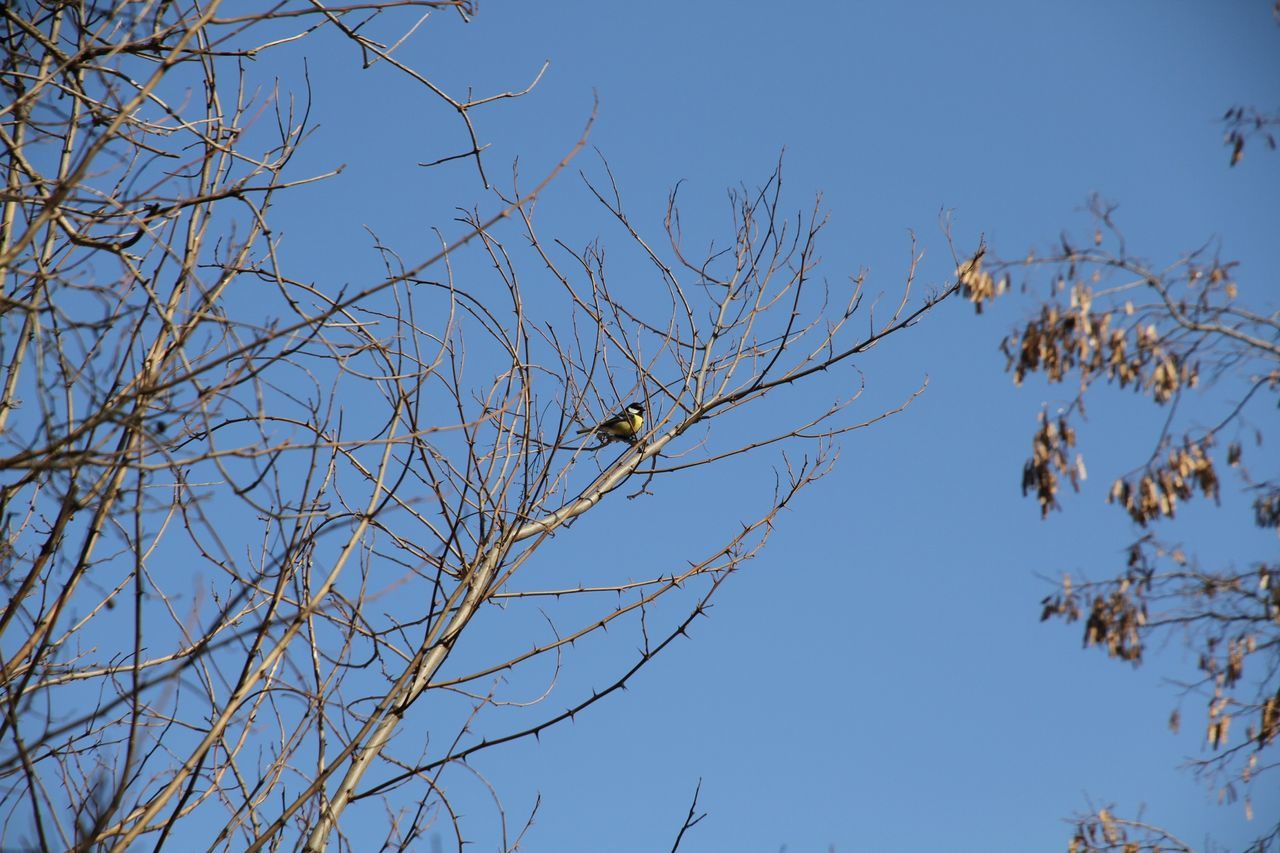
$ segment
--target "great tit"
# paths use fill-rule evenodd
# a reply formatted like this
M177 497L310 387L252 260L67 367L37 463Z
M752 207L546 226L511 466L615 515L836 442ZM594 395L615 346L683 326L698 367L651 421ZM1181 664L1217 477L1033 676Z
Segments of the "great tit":
M633 442L644 424L644 411L643 406L637 403L631 403L620 413L601 422L595 426L579 430L576 434L599 433L609 439L619 439Z

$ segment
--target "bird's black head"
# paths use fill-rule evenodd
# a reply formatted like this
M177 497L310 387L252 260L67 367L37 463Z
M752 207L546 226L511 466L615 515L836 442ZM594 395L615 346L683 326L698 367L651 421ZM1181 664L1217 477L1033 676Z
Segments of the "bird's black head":
M643 414L644 410L643 406L638 403L632 403L627 406L627 411L631 412L635 414Z

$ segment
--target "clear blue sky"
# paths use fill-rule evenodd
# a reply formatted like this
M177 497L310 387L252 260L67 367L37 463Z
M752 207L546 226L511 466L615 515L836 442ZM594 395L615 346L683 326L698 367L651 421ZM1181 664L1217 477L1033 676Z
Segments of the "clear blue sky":
M1176 637L1138 672L1081 649L1077 626L1039 625L1037 604L1060 569L1102 575L1118 565L1131 531L1103 496L1111 478L1140 461L1152 422L1140 400L1099 395L1083 445L1092 478L1064 514L1044 523L1017 487L1038 408L1064 396L1060 389L1012 387L996 345L1031 303L1010 298L982 319L958 302L859 364L871 383L864 412L901 399L928 373L931 389L905 414L845 440L838 469L787 512L767 550L727 584L710 616L630 684L568 726L477 758L474 765L496 786L513 823L542 796L528 851L668 850L700 777L706 819L686 838L686 851L1064 850L1070 831L1060 820L1093 798L1145 816L1197 844L1210 834L1237 847L1255 828L1178 765L1203 753L1202 701L1186 701L1182 736L1163 727L1178 696L1162 679L1188 670ZM724 188L763 180L784 147L790 207L805 208L820 190L833 217L820 254L832 282L867 267L873 291L897 292L914 228L927 252L921 281L940 282L952 272L938 212L954 209L959 240L972 246L980 232L1007 257L1051 243L1062 228L1085 227L1081 208L1092 191L1115 201L1133 251L1159 262L1220 236L1224 255L1242 260L1243 295L1274 305L1280 264L1280 157L1255 143L1231 170L1218 119L1234 103L1280 108L1280 31L1265 0L1146 2L535 3L487 0L469 26L441 13L404 48L403 58L455 92L522 89L546 58L551 66L534 94L475 114L491 175L501 180L517 156L528 180L541 175L575 140L598 92L601 112L591 140L610 161L637 223L659 235L667 188L683 179L687 225L699 233L725 233ZM351 51L321 38L270 58L293 81L308 55L320 127L295 164L299 173L348 164L341 178L283 199L276 219L293 274L337 287L378 274L364 224L409 256L428 251L431 225L450 233L454 206L487 205L466 160L428 171L416 166L464 148L457 123L384 67L361 73ZM603 554L645 577L681 565L768 499L774 457L763 456L698 475L642 501L615 500L562 536L531 571L589 582ZM636 635L620 630L575 648L543 713L573 704L632 658ZM544 229L578 246L595 236L622 244L622 236L569 174L538 208ZM1275 539L1242 531L1225 514L1192 507L1186 522L1204 553L1243 561L1275 551ZM459 771L446 778L478 851L496 849L493 806L481 785ZM1253 792L1261 817L1280 815L1280 796ZM513 681L511 698L532 698L538 687ZM600 175L590 152L576 166Z

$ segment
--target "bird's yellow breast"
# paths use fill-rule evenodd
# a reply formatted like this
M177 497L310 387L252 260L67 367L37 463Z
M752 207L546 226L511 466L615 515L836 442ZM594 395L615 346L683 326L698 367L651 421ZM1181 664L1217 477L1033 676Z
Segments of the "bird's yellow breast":
M643 417L638 414L628 412L602 426L602 431L617 437L630 438L638 433L643 424Z

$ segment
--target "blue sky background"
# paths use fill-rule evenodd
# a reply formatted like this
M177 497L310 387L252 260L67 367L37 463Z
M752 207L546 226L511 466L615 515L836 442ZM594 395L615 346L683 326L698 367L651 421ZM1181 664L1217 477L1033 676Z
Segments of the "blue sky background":
M928 374L930 390L903 415L845 439L838 468L786 512L768 549L725 586L709 617L617 694L565 727L476 757L514 824L542 797L526 850L668 850L700 777L706 819L686 839L684 850L1064 850L1070 831L1061 819L1093 799L1145 817L1198 845L1209 836L1238 847L1280 810L1280 795L1254 790L1254 824L1178 766L1203 752L1202 700L1187 699L1181 736L1164 727L1178 693L1162 679L1191 671L1177 637L1137 671L1080 648L1079 626L1039 625L1037 604L1060 569L1102 576L1120 565L1132 534L1121 512L1102 503L1111 480L1146 457L1157 415L1143 399L1096 392L1081 446L1092 476L1064 513L1044 522L1018 485L1039 406L1066 398L1062 389L1012 386L997 344L1034 302L1008 297L980 319L958 301L858 363L871 386L855 413L869 416L905 397ZM1280 107L1280 31L1266 2L857 2L786 5L736 2L526 3L486 0L470 25L439 13L398 54L451 92L523 89L546 58L552 64L534 93L475 113L490 175L501 184L516 157L527 182L540 177L575 141L598 93L601 112L590 140L609 161L636 222L658 237L668 188L684 180L685 224L694 235L730 234L725 188L762 182L785 147L789 208L806 209L819 191L832 218L822 243L823 273L834 283L865 267L872 292L898 292L914 229L927 253L920 283L942 282L953 270L938 214L953 209L959 243L970 248L981 233L1005 257L1052 244L1060 230L1089 228L1082 206L1093 191L1115 201L1131 250L1161 264L1215 237L1239 261L1242 296L1274 310L1280 266L1280 158L1255 141L1231 170L1218 118L1232 104ZM432 226L457 234L455 207L495 208L466 160L426 171L417 165L466 149L460 127L418 88L381 66L362 73L351 50L325 34L265 58L262 66L295 85L308 58L318 130L294 163L295 175L348 164L340 178L283 196L275 219L287 268L334 289L379 275L365 225L410 258L433 250ZM682 566L768 500L775 457L764 455L695 474L643 501L612 500L545 549L537 577L590 582L604 557L639 579ZM544 232L579 246L598 235L623 256L624 237L570 173L546 195L537 212ZM618 630L574 649L541 716L574 703L633 658L636 634ZM1235 523L1239 513L1191 505L1179 523L1206 561L1274 556L1276 539ZM479 850L496 849L495 811L482 785L459 772L449 784ZM458 658L483 657L521 626L490 617L490 638L468 635ZM613 273L643 288L653 271L640 263ZM796 404L826 405L834 390L817 385ZM588 151L574 165L599 178L599 161ZM537 695L536 679L509 688Z

